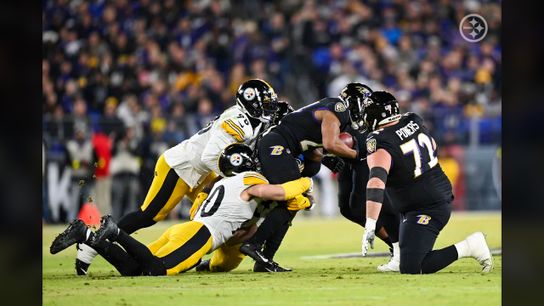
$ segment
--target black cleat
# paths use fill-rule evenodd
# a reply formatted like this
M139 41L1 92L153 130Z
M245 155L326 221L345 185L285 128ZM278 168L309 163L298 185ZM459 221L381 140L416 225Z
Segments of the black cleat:
M257 262L263 264L267 263L271 263L271 261L262 254L259 247L253 244L246 242L240 246L240 252L250 257L256 261Z
M279 265L279 264L273 261L268 262L270 263L264 263L264 264L256 262L255 263L253 270L255 272L289 272L293 270L290 268L284 268L280 266Z
M101 218L101 224L100 228L96 231L90 241L90 246L95 246L106 239L113 241L116 239L119 233L119 229L117 225L114 221L112 215L106 215Z
M84 242L86 239L86 233L88 228L84 222L80 219L76 219L70 223L68 227L60 234L55 238L50 247L50 253L55 254L67 248L76 243L80 242Z
M198 272L205 272L210 271L210 259L202 261L196 266L195 270Z
M84 262L76 258L75 266L77 275L87 275L88 267L89 269L90 264Z

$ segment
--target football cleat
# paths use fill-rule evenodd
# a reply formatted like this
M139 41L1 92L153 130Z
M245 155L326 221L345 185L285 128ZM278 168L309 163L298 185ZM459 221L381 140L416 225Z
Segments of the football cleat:
M90 240L90 245L94 247L106 239L113 241L116 239L120 231L117 225L114 221L112 215L106 215L101 218L101 224L100 228L96 231L94 235Z
M400 261L399 259L395 257L391 257L390 261L388 263L380 265L377 268L378 271L383 272L400 272Z
M272 262L262 254L259 247L247 242L244 242L240 247L240 252L250 257L256 261L256 262L263 263L261 264Z
M487 273L491 271L493 267L493 259L489 248L486 241L484 234L481 232L477 232L470 235L465 239L469 247L469 252L470 256L474 258L479 262L482 267L482 272Z
M55 254L63 250L76 243L86 241L86 233L88 229L84 222L79 219L75 219L77 220L72 221L66 229L55 238L50 247L50 253Z
M279 265L279 264L273 261L271 261L267 263L263 263L255 262L253 270L255 272L290 272L293 270L290 268L284 268L280 266Z
M201 261L195 268L196 271L199 272L205 272L210 271L210 261L209 259L207 260Z
M75 265L75 267L77 275L87 275L88 267L89 269L90 264L84 262L76 258Z

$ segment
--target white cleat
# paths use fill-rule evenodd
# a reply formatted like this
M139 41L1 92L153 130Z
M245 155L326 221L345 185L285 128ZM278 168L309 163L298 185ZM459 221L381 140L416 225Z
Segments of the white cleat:
M392 257L390 261L388 263L380 265L377 268L378 271L383 272L400 272L400 261L398 258Z
M479 262L482 267L482 273L488 273L492 270L493 266L493 259L489 248L486 241L484 234L481 232L477 232L470 235L465 239L469 247L469 252L470 256L474 258Z

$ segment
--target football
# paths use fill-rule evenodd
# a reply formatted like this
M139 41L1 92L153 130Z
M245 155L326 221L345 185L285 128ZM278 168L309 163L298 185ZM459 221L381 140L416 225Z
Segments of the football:
M344 132L339 134L339 139L350 148L354 148L353 147L354 144L352 135L346 132Z

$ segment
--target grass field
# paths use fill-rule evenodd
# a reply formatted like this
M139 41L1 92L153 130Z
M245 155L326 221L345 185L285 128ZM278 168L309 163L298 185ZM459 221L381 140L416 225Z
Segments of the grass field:
M318 219L299 216L295 221L276 257L276 261L295 269L291 273L251 273L252 259L245 259L239 268L229 273L198 273L193 270L175 277L121 277L104 259L97 257L87 277L77 277L74 270L75 246L54 256L49 254L49 247L53 237L63 230L65 226L44 226L43 233L43 305L276 305L499 305L501 301L501 280L502 256L494 256L495 268L491 274L481 274L479 264L472 259L462 259L445 269L433 275L417 275L383 274L375 270L377 265L386 262L388 258L306 259L301 257L337 253L351 253L359 251L363 229L344 219ZM473 231L481 230L485 232L491 248L501 247L501 216L497 213L453 214L449 223L440 235L435 248L441 248L462 239ZM150 242L159 236L171 223L162 223L136 233L135 237L144 242ZM386 251L386 246L377 240L375 252Z

